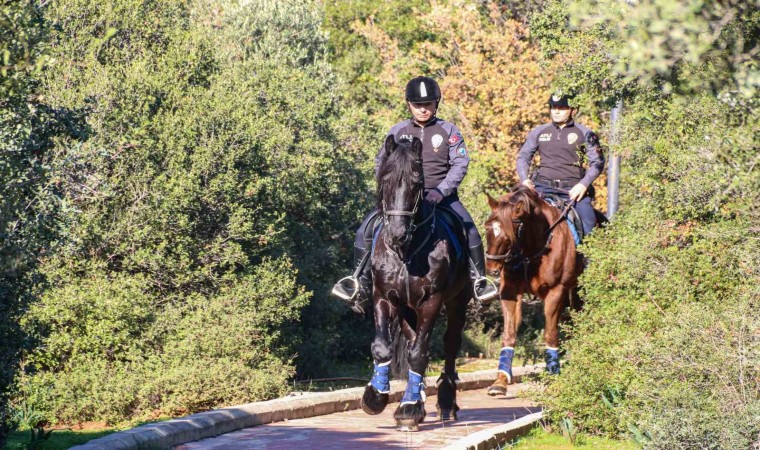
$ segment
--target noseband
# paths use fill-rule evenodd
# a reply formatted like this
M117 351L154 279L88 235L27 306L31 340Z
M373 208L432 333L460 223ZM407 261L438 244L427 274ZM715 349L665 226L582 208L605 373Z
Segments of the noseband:
M486 252L485 255L486 258L492 260L503 261L505 262L510 259L514 245L509 248L506 254L501 254L493 255ZM524 224L521 220L513 220L513 223L520 223L516 233L517 239L518 241L522 236Z

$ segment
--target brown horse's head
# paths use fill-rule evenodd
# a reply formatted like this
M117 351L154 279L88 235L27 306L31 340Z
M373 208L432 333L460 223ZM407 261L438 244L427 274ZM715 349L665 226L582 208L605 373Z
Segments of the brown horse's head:
M497 200L487 194L490 207L492 211L485 223L486 235L486 264L489 275L497 276L502 268L504 261L510 258L512 249L519 237L518 232L519 228L524 221L540 207L540 200L535 191L526 187L520 187L512 193L504 196Z

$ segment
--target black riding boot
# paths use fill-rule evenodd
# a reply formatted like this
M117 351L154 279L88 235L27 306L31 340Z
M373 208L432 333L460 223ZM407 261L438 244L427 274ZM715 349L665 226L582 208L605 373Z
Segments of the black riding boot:
M485 276L485 257L483 245L481 244L474 247L469 247L470 267L470 274L473 281L473 287L475 299L480 302L487 304L497 298L499 293L495 284Z
M369 305L372 285L370 256L367 248L354 247L354 253L356 268L351 276L346 277L337 282L331 291L331 295L347 304L351 309L360 314L364 314L366 309Z

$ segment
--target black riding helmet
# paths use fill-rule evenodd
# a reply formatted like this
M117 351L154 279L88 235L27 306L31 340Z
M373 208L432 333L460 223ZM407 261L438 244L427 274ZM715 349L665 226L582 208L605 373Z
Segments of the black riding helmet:
M414 103L440 102L441 98L441 93L440 88L437 82L431 78L422 76L412 79L407 83L405 92L407 101Z
M574 96L570 95L566 95L555 93L550 96L548 103L550 107L553 106L572 107L569 102Z

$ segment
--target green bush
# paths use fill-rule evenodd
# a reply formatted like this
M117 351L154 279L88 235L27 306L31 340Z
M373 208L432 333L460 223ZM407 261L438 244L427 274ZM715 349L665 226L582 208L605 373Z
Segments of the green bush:
M756 154L752 150L757 134L756 118L708 97L632 106L623 130L623 148L630 149L628 172L624 178L625 208L608 228L592 236L582 248L592 262L581 280L587 302L585 311L575 316L569 339L564 345L570 356L561 376L551 380L545 390L538 395L554 420L570 415L584 430L609 434L646 434L645 448L748 448L760 431L757 413L760 407L760 343L756 332L760 327L757 314L760 279L760 247L758 240Z
M361 170L367 167L363 133L355 132L364 117L353 105L343 106L335 92L340 83L320 56L326 54L317 2L256 2L243 6L236 2L138 2L127 0L98 4L74 0L51 4L45 14L58 25L51 34L51 55L58 62L43 75L44 94L52 104L86 112L88 135L56 139L55 177L62 202L57 215L62 241L38 268L49 284L23 319L24 329L41 344L26 354L19 392L56 423L103 419L111 423L166 414L181 414L219 406L272 398L283 394L297 357L329 354L341 341L312 341L316 331L298 322L315 289L339 267L348 235L343 228L361 214L366 197L354 193L367 191ZM318 304L311 309L331 311ZM337 316L325 327L336 326Z

